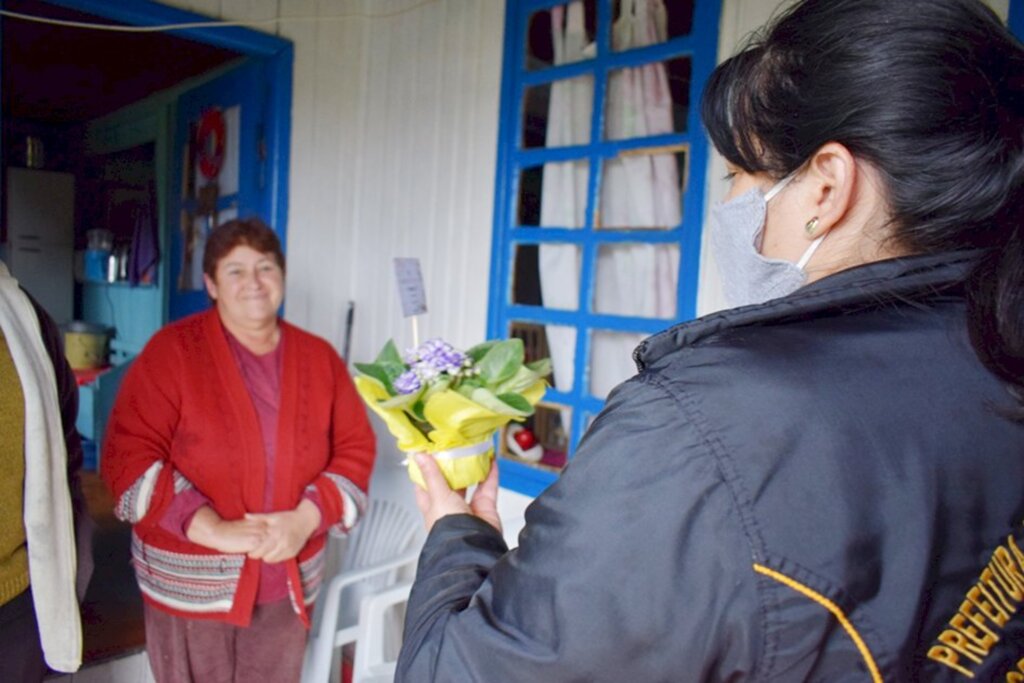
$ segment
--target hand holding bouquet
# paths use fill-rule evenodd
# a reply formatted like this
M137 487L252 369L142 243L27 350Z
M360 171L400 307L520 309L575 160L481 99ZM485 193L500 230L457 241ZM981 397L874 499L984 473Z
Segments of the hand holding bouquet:
M359 374L354 380L358 391L370 408L382 418L403 452L410 453L422 451L432 453L452 489L463 489L486 478L494 454L493 435L509 421L521 421L533 414L534 407L544 394L551 365L548 359L525 364L523 342L519 339L486 341L462 353L441 339L431 339L401 356L392 340L386 344L373 363L355 363ZM423 487L422 475L411 457L408 463L410 479Z

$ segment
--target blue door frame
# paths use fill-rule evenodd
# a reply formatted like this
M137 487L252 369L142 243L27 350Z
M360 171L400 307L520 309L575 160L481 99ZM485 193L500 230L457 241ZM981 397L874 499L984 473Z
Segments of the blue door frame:
M1010 29L1020 40L1024 40L1024 0L1011 0L1009 11L1009 17L1008 24Z
M292 83L294 49L290 41L250 29L240 27L208 28L180 29L168 32L177 36L265 59L270 77L269 110L265 131L268 159L268 185L269 217L282 242L282 248L286 248ZM209 22L209 17L145 0L120 1L100 0L44 0L49 4L79 11L133 26L149 26Z

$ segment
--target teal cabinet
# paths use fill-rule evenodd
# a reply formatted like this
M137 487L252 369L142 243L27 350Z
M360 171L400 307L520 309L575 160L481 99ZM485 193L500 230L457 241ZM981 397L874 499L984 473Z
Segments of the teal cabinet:
M102 439L109 416L121 382L130 364L130 361L113 367L101 374L93 381L79 387L79 408L76 424L76 428L83 438L94 442L98 445L102 443Z

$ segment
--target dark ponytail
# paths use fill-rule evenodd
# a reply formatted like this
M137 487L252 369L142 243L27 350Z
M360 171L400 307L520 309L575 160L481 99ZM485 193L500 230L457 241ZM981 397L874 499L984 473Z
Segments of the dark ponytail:
M988 368L1008 383L1010 391L1018 403L1017 409L1010 414L1015 420L1024 421L1024 215L1024 211L1018 211L1016 222L1007 226L1009 235L1004 246L986 250L967 281L969 328L972 344L979 357Z
M1016 417L1024 420L1024 48L980 0L805 0L792 7L743 51L718 67L708 82L701 111L713 144L730 162L748 172L783 177L798 168L827 142L837 141L879 171L885 183L890 213L890 234L895 246L908 254L978 249L980 256L966 284L971 342L982 362L1008 384L1017 401Z

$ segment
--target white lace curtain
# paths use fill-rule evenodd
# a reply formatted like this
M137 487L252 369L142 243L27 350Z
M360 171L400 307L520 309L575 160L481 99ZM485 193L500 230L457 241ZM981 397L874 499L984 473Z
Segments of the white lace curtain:
M627 243L601 248L595 273L594 311L640 317L671 318L676 314L678 248L655 244ZM680 183L674 154L626 155L605 161L600 187L600 225L612 228L673 228L681 222ZM659 62L612 72L606 95L606 139L617 140L673 132L672 102L665 65ZM547 147L590 143L594 78L585 76L555 82L551 85L546 137ZM541 226L582 227L586 210L588 167L586 162L552 162L544 165L541 206ZM578 309L581 254L574 245L542 244L538 252L542 296L545 307L572 310ZM630 354L643 335L595 332L591 342L590 393L600 397L636 371ZM612 29L613 48L618 51L666 41L666 14L663 0L622 0L621 12ZM586 35L583 1L575 0L551 10L555 65L592 58L595 48ZM576 331L568 327L546 326L556 386L564 391L572 387Z

